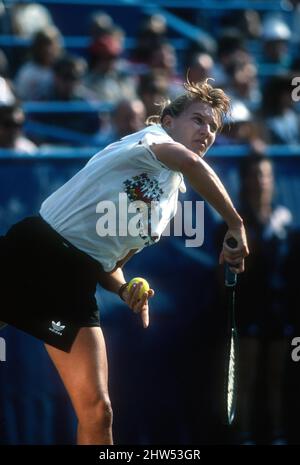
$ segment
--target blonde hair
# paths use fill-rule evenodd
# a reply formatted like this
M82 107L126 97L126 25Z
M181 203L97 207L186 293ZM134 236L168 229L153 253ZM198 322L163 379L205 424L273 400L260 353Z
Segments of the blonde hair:
M215 110L219 126L219 130L221 128L225 117L230 113L230 99L222 89L212 87L208 82L209 78L202 82L193 83L189 81L187 76L186 81L183 85L186 91L185 93L179 96L172 101L168 100L164 100L160 105L160 111L158 115L149 116L146 121L146 125L157 124L162 124L166 114L176 118L190 106L193 102L203 102L209 104Z

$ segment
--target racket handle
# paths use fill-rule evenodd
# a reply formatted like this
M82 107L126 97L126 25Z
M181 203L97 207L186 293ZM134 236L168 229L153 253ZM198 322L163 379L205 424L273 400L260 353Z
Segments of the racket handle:
M230 270L230 265L227 263L225 263L225 286L228 287L232 287L236 285L237 281L237 273L234 272ZM235 238L233 237L231 237L226 240L226 244L231 248L235 248L237 246L237 242Z

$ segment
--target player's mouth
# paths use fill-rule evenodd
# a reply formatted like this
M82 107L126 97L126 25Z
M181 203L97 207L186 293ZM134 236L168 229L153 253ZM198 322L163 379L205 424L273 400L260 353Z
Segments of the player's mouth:
M199 150L201 151L206 150L206 143L201 140L198 140L194 142L197 144Z

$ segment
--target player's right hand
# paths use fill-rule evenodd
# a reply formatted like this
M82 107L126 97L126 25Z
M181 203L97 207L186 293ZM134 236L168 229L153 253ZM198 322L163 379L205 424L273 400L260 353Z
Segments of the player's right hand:
M149 289L148 291L144 292L143 296L139 299L139 293L142 286L142 282L134 284L128 292L128 288L125 288L122 295L124 300L127 304L133 311L135 313L139 313L141 316L143 327L146 328L149 326L149 307L148 300L154 296L154 289Z

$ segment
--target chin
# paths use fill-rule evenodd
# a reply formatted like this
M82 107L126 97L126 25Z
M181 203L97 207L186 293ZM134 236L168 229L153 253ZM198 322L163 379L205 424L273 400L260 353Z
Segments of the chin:
M203 158L205 156L207 149L202 150L200 149L199 148L197 152L196 152L199 157Z

